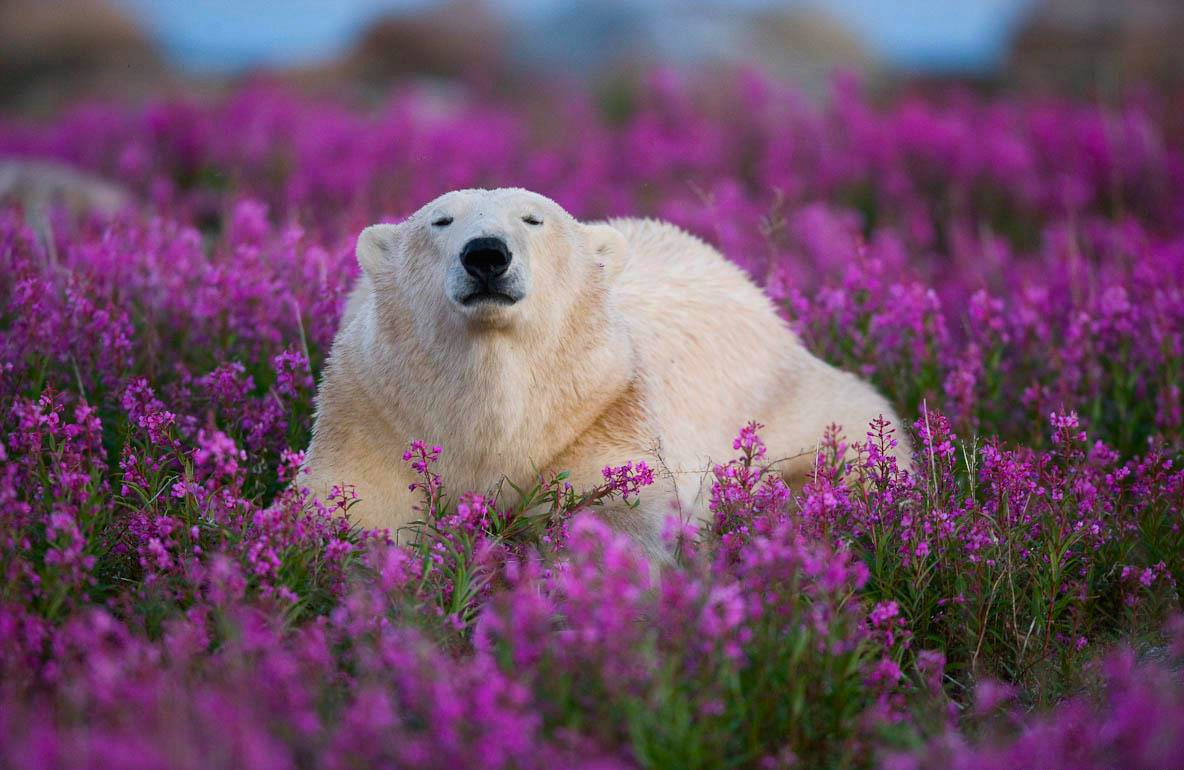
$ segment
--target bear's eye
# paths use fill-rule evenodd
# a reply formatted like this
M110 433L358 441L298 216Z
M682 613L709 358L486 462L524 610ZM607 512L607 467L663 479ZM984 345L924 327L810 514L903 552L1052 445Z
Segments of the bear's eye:
M453 222L453 217L445 215L437 218L431 224L435 227L445 227L449 225Z
M528 225L537 226L542 224L542 220L536 216L532 214L528 214L522 217L522 221Z

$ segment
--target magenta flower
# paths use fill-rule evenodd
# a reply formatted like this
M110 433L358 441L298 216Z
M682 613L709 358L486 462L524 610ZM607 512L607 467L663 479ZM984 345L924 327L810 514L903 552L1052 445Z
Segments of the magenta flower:
M615 467L607 466L602 470L602 475L610 491L620 495L626 500L639 494L641 488L653 484L654 480L654 474L644 461L640 461L635 465L630 461L623 465Z

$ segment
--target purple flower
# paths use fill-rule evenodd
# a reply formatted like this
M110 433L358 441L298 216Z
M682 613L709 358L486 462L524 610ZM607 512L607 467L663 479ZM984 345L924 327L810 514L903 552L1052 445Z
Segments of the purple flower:
M644 461L640 461L635 465L630 461L621 466L606 466L602 471L602 475L611 493L619 494L626 500L639 494L641 488L653 484L654 480L653 472Z

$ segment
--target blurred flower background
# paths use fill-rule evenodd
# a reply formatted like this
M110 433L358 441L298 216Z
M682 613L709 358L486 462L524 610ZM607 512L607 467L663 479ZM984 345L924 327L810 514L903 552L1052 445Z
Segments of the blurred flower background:
M145 0L9 0L0 13L0 766L16 768L396 768L1175 767L1184 757L1184 188L1184 7L1168 0L771 3L555 1L168 3ZM351 488L312 501L298 483L317 379L356 271L353 242L363 225L403 216L449 188L524 185L553 197L579 217L652 214L703 236L760 283L815 355L869 378L895 403L917 452L914 474L897 468L888 449L902 437L884 423L836 428L823 442L813 480L796 491L767 471L760 426L737 419L734 457L710 469L712 521L700 531L672 522L667 536L678 563L659 573L594 515L605 499L644 497L656 470L622 457L595 489L572 489L563 473L542 476L520 499L452 487L434 469L447 448L410 439L402 459L419 477L421 522L403 541L350 525Z

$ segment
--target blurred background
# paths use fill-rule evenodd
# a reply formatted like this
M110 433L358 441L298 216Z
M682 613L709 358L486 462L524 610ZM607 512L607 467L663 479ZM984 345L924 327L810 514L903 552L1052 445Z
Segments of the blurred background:
M86 95L135 99L173 89L218 91L247 78L267 77L360 100L381 94L393 81L410 79L445 84L456 79L511 93L541 73L552 79L572 78L606 89L658 64L704 75L740 67L798 85L806 93L823 99L835 72L853 73L873 91L907 85L964 83L976 88L1051 91L1101 99L1133 82L1174 87L1184 80L1184 2L1177 0L785 0L361 0L261 2L257 0L1 0L0 5L0 110L34 114Z

